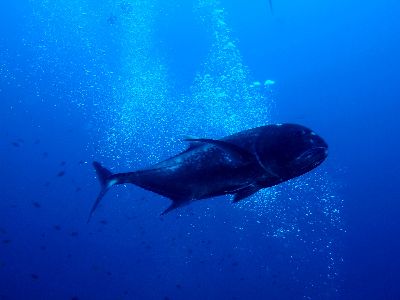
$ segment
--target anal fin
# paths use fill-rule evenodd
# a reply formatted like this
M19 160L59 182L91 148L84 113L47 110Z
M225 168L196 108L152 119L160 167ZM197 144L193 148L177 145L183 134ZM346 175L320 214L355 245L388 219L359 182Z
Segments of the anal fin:
M178 202L175 202L175 200L169 207L162 212L160 216L162 216L181 206L182 205Z

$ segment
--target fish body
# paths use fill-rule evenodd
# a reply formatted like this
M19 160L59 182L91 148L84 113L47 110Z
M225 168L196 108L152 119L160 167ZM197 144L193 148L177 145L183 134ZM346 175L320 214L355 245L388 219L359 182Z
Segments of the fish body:
M93 163L102 187L101 191L91 211L89 219L103 197L110 187L116 184L125 184L130 183L164 196L172 200L171 206L165 210L163 214L194 201L224 195L234 195L233 201L237 202L255 193L261 189L273 186L301 175L310 171L322 163L327 156L328 147L324 140L311 130L303 126L295 124L276 124L263 126L247 130L219 139L186 139L190 144L186 150L170 158L146 168L132 172L113 174L97 162Z

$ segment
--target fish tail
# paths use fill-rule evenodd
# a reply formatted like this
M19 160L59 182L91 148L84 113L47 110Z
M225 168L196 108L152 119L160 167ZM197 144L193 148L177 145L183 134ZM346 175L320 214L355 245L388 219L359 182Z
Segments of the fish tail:
M101 164L95 161L94 160L93 165L94 167L101 186L101 188L100 192L95 201L92 207L87 221L88 224L90 220L95 211L99 204L102 199L107 192L113 185L122 183L119 179L118 174L115 175L111 173L108 169L104 168Z

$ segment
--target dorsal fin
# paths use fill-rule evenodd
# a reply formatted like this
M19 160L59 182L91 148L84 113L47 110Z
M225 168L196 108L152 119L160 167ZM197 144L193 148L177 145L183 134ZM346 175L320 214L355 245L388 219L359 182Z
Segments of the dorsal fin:
M191 150L194 148L201 146L204 143L197 141L197 140L201 139L195 136L187 135L182 135L180 136L179 136L181 140L185 141L189 143L188 148L187 147L186 151Z
M185 139L185 141L194 142L198 142L210 144L219 148L225 151L234 157L239 160L251 161L256 159L253 154L252 154L246 150L234 144L220 140L208 139Z

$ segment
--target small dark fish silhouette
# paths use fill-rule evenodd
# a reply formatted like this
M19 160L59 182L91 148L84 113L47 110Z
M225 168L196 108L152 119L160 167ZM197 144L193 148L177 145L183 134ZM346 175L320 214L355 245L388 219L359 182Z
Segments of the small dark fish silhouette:
M123 1L125 2L121 2L120 4L120 8L123 12L127 13L131 12L132 8L130 3Z
M73 300L78 300L80 299L76 296L74 296L70 299Z
M10 239L3 239L2 242L4 244L9 244L13 241Z
M65 171L61 171L56 175L59 177L61 177L65 175Z
M100 221L101 224L106 225L108 224L108 221L104 219Z
M269 0L269 6L272 16L274 14L273 5L272 4L272 0Z
M20 147L20 144L17 142L13 142L11 143L14 147L18 147L16 148Z
M70 233L70 236L75 237L79 235L79 232L75 231L74 231Z
M38 202L36 201L32 203L35 208L41 208L41 204Z
M107 22L111 25L115 25L117 21L117 17L113 15L109 15L111 16L107 19Z
M37 274L33 273L30 274L30 275L32 279L36 280L40 278L39 277Z
M62 230L61 229L61 226L59 225L54 225L53 228L58 231Z

